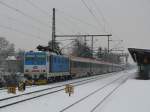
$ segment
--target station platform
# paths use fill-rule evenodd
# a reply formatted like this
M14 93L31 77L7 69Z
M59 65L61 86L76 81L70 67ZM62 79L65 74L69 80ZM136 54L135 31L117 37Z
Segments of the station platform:
M150 79L150 49L142 49L132 48L128 48L129 52L130 52L131 56L133 59L136 64L137 62L138 70L138 74L140 79L145 79L146 80Z
M150 101L149 97L150 93L150 80L142 80L130 79L125 83L124 83L120 88L116 90L116 92L112 94L102 106L98 108L95 112L150 112Z

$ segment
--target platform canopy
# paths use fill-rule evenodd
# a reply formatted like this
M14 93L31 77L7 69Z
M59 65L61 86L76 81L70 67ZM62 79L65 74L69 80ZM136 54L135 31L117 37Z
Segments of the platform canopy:
M136 63L140 65L143 64L150 64L150 50L148 49L142 49L132 48L128 48L129 51L133 59Z

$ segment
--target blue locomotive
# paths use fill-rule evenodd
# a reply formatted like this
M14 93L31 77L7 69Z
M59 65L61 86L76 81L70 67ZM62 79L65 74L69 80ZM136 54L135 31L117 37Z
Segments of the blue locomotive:
M118 71L122 70L122 67L119 65L106 62L99 61L95 59L86 58L76 57L70 56L70 57L62 55L57 55L53 53L43 51L39 51L35 52L31 51L29 52L25 52L24 57L24 74L27 79L30 80L34 81L35 84L39 84L51 82L61 80L65 80L70 79L76 77L83 77L98 74L108 73L111 72Z
M63 78L68 78L69 72L69 58L66 56L58 55L42 51L35 52L31 51L29 52L25 52L24 57L24 73L25 77L29 80L39 81L43 80L52 81L57 80L63 76Z

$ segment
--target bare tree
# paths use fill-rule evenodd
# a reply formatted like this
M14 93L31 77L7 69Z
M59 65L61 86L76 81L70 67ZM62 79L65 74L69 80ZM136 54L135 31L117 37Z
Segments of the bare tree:
M75 39L75 40L72 50L72 55L76 56L81 57L91 58L92 56L92 51L89 46L86 45L82 40L83 39Z
M2 64L7 57L10 56L14 55L15 51L14 44L11 43L3 37L0 37L0 65L2 65Z
M99 47L97 53L96 52L97 58L100 58L102 60L114 63L120 63L121 61L121 60L118 54L117 53L113 53L109 52L108 54L108 49L106 48L103 49L102 47Z

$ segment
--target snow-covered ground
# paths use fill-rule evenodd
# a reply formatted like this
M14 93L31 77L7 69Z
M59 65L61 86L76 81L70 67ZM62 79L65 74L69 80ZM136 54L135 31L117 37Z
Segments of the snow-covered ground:
M85 97L92 93L94 91L119 78L119 76L121 80L115 81L117 82L111 84L107 87L97 92L90 96L86 99L77 103L73 106L66 110L64 111L67 112L89 112L102 100L118 85L129 75L129 76L135 74L135 70L129 70L131 71L127 71L116 73L115 74L117 75L112 75L111 77L105 78L79 86L76 86L73 94L69 97L65 92L66 91L61 91L53 94L44 96L14 105L4 108L0 109L0 112L59 112L63 109ZM130 79L126 82L118 89L105 101L93 112L101 112L149 112L150 110L148 111L148 104L150 104L150 101L148 100L148 96L150 93L150 81L144 81L138 80Z
M69 83L73 83L78 81L87 80L85 79L89 79L92 77L85 77L87 78L83 78L71 80L61 82L53 83L47 85L35 86L31 86L26 88L26 91L22 92L21 92L17 90L16 93L17 94L9 94L7 93L7 89L1 90L0 91L0 99L6 98L9 97L13 97L14 96L23 94L36 91L48 88L51 88L57 86L63 85ZM112 75L114 74L111 73L107 74L98 76L94 76L91 78L104 77L106 76L106 77L112 74Z
M106 102L94 112L150 112L150 80L142 80L130 79L117 90L112 96L108 98Z

